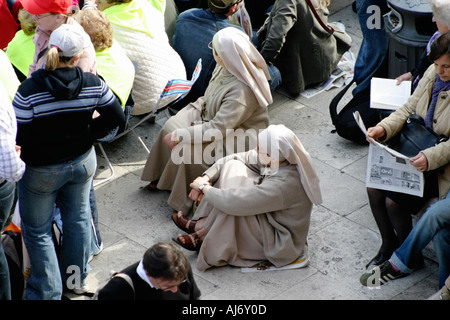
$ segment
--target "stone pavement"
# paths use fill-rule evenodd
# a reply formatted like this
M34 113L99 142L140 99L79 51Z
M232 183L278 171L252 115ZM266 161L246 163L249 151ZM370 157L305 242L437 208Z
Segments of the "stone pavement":
M369 207L365 186L367 146L359 146L334 134L328 108L331 100L340 90L336 88L309 99L299 96L293 100L281 90L274 94L274 102L270 107L270 123L275 124L284 124L295 132L311 155L320 178L324 203L314 207L308 240L310 256L309 267L294 270L248 273L242 273L239 268L227 267L215 268L202 272L195 269L196 253L183 249L190 261L204 300L403 300L426 299L438 290L437 262L432 250L427 249L425 253L426 259L424 268L406 277L389 283L378 289L369 289L359 284L359 276L364 272L366 263L377 253L380 243L380 236ZM147 184L139 179L147 157L147 151L143 144L150 150L161 126L156 124L145 123L129 134L110 144L103 144L116 174L113 179L96 187L100 225L104 246L103 252L92 260L88 283L95 290L107 282L111 270L118 271L141 258L145 250L157 241L170 241L179 231L171 220L172 209L166 203L168 192L149 193L141 188ZM361 42L361 34L356 15L351 8L352 0L332 1L330 21L339 21L345 25L354 42L351 50L356 56ZM99 164L97 178L107 176L109 172L103 157L98 149ZM133 118L132 123L139 119Z

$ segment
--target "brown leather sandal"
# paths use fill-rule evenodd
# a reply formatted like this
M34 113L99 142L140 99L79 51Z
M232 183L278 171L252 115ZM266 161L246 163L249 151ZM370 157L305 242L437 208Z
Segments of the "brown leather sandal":
M147 185L143 187L142 186L142 190L146 190L151 192L155 192L160 190L157 187L158 181L156 180L151 182Z
M185 232L190 234L195 232L195 228L197 221L198 220L189 220L186 216L182 214L179 218L178 213L173 213L172 215L172 219L176 226Z
M190 234L186 235L180 235L179 234L177 238L173 238L171 239L184 248L191 251L199 251L200 247L201 247L202 241L196 232ZM180 238L184 238L184 243L179 240Z

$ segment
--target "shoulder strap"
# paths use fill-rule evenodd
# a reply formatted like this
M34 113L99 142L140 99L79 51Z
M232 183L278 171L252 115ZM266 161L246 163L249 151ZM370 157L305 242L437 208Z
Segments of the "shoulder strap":
M334 97L331 102L329 106L329 109L333 124L336 125L339 118L339 115L337 111L338 104L339 102L345 94L355 81L353 78L352 81Z
M133 291L134 297L135 299L135 293L133 281L132 281L131 277L124 273L116 273L111 277L113 278L118 277L123 279L129 284Z
M134 285L132 279L127 274L123 273L116 272L112 274L111 279L117 277L121 278L127 282L129 284L133 291L133 299L135 299L135 294ZM95 293L92 299L93 300L98 300L98 297L100 290L99 288Z
M48 51L48 47L45 48L38 54L37 61L41 59L46 52Z
M319 23L325 30L331 34L335 33L334 32L334 29L330 26L325 24L320 17L317 12L315 8L311 2L310 0L306 0L307 3L313 14Z

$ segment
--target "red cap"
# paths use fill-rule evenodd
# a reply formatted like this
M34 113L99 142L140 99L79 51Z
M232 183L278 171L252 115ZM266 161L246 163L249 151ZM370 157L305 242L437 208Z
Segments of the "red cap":
M70 12L72 8L72 0L20 0L25 10L34 15L49 13L66 14Z

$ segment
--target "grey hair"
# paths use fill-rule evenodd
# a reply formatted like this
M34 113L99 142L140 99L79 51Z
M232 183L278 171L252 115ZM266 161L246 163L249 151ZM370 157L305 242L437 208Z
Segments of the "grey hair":
M450 27L450 4L449 0L429 0L430 4L433 14L438 21L447 26Z

